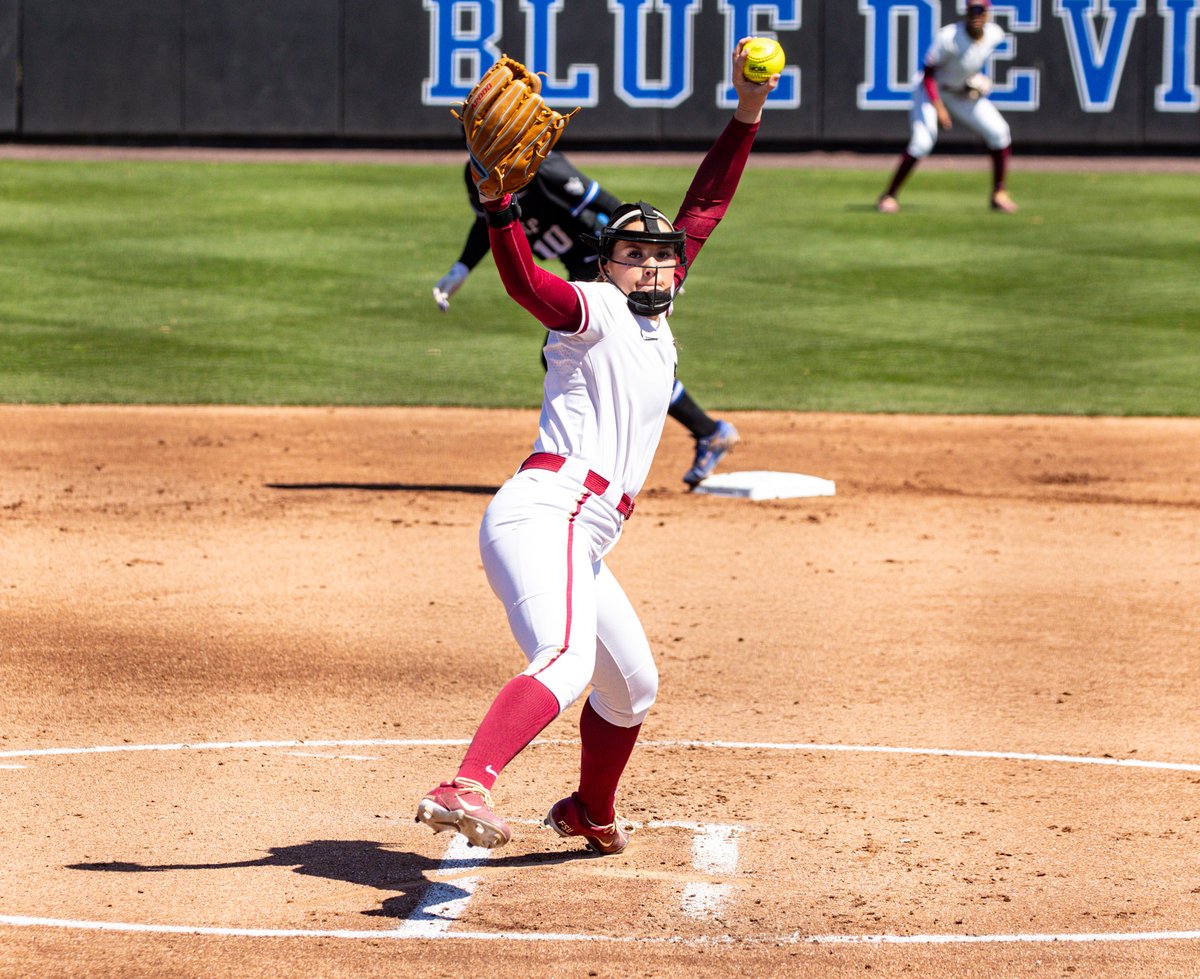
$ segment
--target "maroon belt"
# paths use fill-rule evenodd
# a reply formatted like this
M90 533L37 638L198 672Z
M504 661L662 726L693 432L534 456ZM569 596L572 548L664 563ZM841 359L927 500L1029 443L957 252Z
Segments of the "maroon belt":
M540 469L558 473L567 461L566 457L549 453L533 453L520 465L518 472L530 469ZM608 492L610 481L589 469L583 479L583 485L594 494L602 496ZM631 518L635 505L634 498L623 492L615 508L624 519Z

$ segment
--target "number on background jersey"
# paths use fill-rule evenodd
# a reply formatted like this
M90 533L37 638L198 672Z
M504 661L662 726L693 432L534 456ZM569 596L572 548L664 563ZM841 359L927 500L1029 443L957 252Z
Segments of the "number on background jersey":
M540 257L546 259L554 259L564 254L570 250L573 243L571 238L556 224L548 228L532 246L532 250Z

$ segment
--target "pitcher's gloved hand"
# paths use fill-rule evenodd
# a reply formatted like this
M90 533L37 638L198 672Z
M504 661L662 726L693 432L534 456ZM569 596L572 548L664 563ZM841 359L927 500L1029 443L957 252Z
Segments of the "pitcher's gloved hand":
M541 77L520 63L503 55L484 74L471 90L460 111L452 109L452 114L461 121L470 157L473 178L483 200L495 200L509 193L515 193L533 180L540 165L553 148L577 108L564 115L548 106L541 94Z
M455 294L466 280L470 270L462 262L456 262L450 269L437 283L433 289L433 296L440 309L444 312L448 311L450 298Z

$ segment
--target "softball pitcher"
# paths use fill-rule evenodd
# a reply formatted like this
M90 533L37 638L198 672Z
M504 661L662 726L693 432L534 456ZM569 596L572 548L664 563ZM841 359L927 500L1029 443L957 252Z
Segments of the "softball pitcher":
M480 528L480 549L489 584L506 609L511 629L530 666L504 686L483 718L454 778L433 788L419 803L416 819L436 831L458 831L476 846L491 848L508 842L512 832L493 807L491 791L504 767L563 710L592 688L580 718L581 759L578 789L552 805L544 822L562 837L581 837L596 853L615 854L626 848L629 832L614 810L617 786L657 692L658 675L650 647L633 605L604 561L632 514L662 433L678 357L667 317L684 278L735 192L761 121L764 102L780 76L756 84L743 77L745 38L731 57L738 109L697 170L675 222L645 202L619 206L598 235L600 277L594 282L569 282L535 264L513 195L486 202L491 250L507 293L550 331L542 411L534 450L490 502Z
M923 77L914 89L913 105L910 111L911 137L887 188L877 201L877 211L893 214L900 210L897 196L901 186L919 161L931 153L937 141L939 128L950 130L956 120L981 136L991 153L993 181L990 203L993 210L1008 213L1018 210L1005 188L1011 143L1010 128L988 96L990 82L982 70L988 59L1006 37L1004 30L990 21L990 0L970 0L964 21L942 27L925 57Z

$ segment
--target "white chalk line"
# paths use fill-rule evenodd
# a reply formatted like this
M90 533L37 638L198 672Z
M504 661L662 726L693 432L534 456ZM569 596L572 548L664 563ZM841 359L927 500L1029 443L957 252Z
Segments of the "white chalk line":
M879 945L892 944L923 945L1188 941L1200 939L1200 931L1175 931L1120 933L999 934L965 935L946 934L880 935L806 935L797 933L743 937L617 936L584 933L468 932L409 928L407 922L398 929L363 930L343 929L315 930L145 924L141 923L88 921L0 914L0 924L21 927L51 927L78 930L259 938L316 938L394 940L427 940L434 937L452 940L491 941L639 943L697 946L746 943L788 945L817 944L857 945Z
M836 752L871 753L1092 765L1200 773L1200 763L1184 763L1113 757L916 747L807 743L676 740L639 742L639 748L754 750L798 752ZM0 758L13 758L129 752L148 752L194 750L260 749L355 747L450 747L468 745L468 739L355 739L351 740L311 740L207 742L137 745L116 745L12 750L0 751ZM575 746L579 742L565 739L547 739L533 741L531 746Z
M1090 756L915 747L832 744L712 741L660 741L639 743L639 747L680 748L709 748L733 750L759 750L809 752L853 752L1021 761L1074 764L1081 764L1193 772L1200 772L1200 763L1180 763L1100 756Z
M463 914L482 878L477 876L463 878L456 876L453 883L436 881L429 884L422 892L415 908L395 930L397 936L427 938L444 937L458 918ZM490 851L484 850L482 857L463 835L454 833L436 873L452 870L457 874L463 870L482 867L490 856Z
M692 867L701 873L712 876L724 875L730 877L736 873L739 856L738 838L748 827L736 824L702 823L693 821L661 820L640 821L626 820L635 830L646 829L673 828L688 830L692 833ZM734 889L729 884L698 881L685 883L681 898L681 907L685 914L694 919L714 918L722 909ZM543 820L511 819L509 823L544 826ZM465 902L458 910L465 910Z
M331 760L366 761L382 761L383 757L375 755L357 755L335 754L312 752L290 751L285 753L292 757L298 757Z
M703 827L694 834L692 844L692 866L707 875L732 877L736 872L739 854L738 838L743 828L738 826L714 824ZM682 898L683 910L690 917L698 919L715 918L723 908L732 892L730 884L698 881L686 884Z
M479 878L464 878L451 885L436 882L427 888L413 914L392 930L243 928L92 921L0 914L0 925L56 927L66 929L244 937L283 937L405 940L435 938L486 941L539 941L677 944L697 946L745 942L769 944L828 944L851 945L914 944L933 945L1009 943L1189 941L1200 939L1200 931L968 935L805 935L797 933L743 937L613 936L578 933L462 932L449 930L479 884ZM680 740L642 742L642 748L855 752L1094 765L1192 772L1200 771L1200 764L1034 753L838 744ZM438 747L467 745L468 739L355 739L347 740L238 741L1 750L0 758L11 758L156 751L254 749L372 747ZM736 835L743 828L676 821L653 821L647 825L686 828L701 832L693 851L695 866L720 866L737 859ZM725 885L692 885L685 895L685 910L699 917L713 913L729 894ZM460 872L465 864L482 866L488 857L475 858L463 837L454 837L443 861ZM532 743L544 745L575 745L574 740L548 739Z

